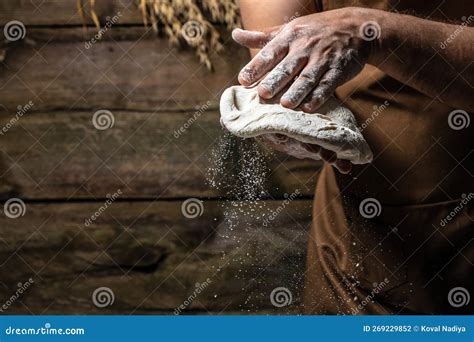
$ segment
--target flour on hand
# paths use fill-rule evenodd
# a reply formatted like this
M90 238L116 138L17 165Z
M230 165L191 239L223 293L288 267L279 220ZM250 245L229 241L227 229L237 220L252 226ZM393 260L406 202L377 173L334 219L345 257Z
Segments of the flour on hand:
M319 159L318 155L307 150L303 144L315 144L336 153L338 159L348 160L355 164L363 164L370 163L373 158L372 152L357 126L353 113L342 105L340 101L332 97L319 108L317 113L311 114L286 108L277 103L267 103L258 96L257 87L247 88L240 86L234 86L225 90L220 100L221 124L234 135L245 138L261 136L279 143L285 152L299 158L306 158ZM281 135L288 137L282 140Z

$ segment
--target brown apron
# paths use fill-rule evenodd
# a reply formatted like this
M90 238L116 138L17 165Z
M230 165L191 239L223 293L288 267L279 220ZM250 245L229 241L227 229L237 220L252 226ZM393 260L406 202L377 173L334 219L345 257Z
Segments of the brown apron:
M373 149L375 158L373 164L355 167L350 175L341 175L327 165L323 168L317 183L313 213L313 226L309 238L304 305L306 313L313 314L473 314L474 294L474 161L473 124L461 130L452 130L448 124L448 114L455 109L428 97L386 75L375 67L367 66L357 77L338 89L337 94L355 114L360 124L365 123L364 135ZM460 20L465 14L474 14L474 5L452 0L423 1L419 0L383 1L359 1L323 0L324 10L347 6L362 6L409 13L438 20Z

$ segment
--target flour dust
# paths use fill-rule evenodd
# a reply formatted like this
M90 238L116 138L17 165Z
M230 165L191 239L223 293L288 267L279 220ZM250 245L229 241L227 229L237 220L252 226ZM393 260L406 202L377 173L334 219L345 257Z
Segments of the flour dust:
M244 139L235 136L225 130L209 154L209 166L207 172L207 179L210 186L222 193L222 216L216 230L217 238L215 247L222 250L221 264L215 268L220 270L223 265L234 273L235 285L242 285L238 290L248 296L243 304L240 304L241 310L247 312L257 312L263 303L267 305L269 293L260 291L270 282L275 281L274 275L267 274L267 266L282 255L275 255L274 250L267 245L278 246L283 242L270 231L273 227L265 224L274 213L275 207L265 199L271 198L269 190L269 179L271 174L270 161L274 157L273 152L265 148L252 138ZM297 288L297 285L289 287ZM287 282L292 283L291 279Z
M247 226L251 224L248 219L254 223L263 220L265 203L262 199L268 197L268 177L271 171L268 164L271 157L270 152L263 150L254 139L243 139L235 136L226 130L220 137L215 147L211 151L209 160L210 165L207 171L207 178L210 186L222 193L224 198L223 205L224 209L223 232L225 238L233 238L231 233L236 226Z
M236 200L251 201L259 200L267 195L266 185L268 176L271 170L267 164L270 158L269 152L262 150L254 139L244 139L236 137L226 131L219 139L215 147L211 152L210 157L210 166L208 170L208 181L212 187L222 192L226 198L232 198Z

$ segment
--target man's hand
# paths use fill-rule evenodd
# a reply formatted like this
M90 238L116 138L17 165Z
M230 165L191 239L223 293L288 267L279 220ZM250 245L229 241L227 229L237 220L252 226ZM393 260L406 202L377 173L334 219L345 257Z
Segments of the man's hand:
M363 9L351 8L342 9L314 14L298 18L285 25L270 29L265 32L234 30L233 37L238 43L249 48L261 48L260 52L242 70L239 75L239 82L245 86L249 86L263 78L258 87L259 96L265 99L271 99L281 92L285 87L289 87L280 98L281 105L290 108L300 107L303 111L313 112L329 98L339 86L356 76L362 69L368 60L370 55L372 38L376 38L379 33L376 26L364 27L365 23L370 24Z
M261 48L259 52L242 70L239 75L239 82L245 86L249 86L261 80L257 90L260 96L264 100L279 99L282 106L293 109L298 107L307 112L313 112L333 94L337 87L351 79L360 72L369 58L372 36L377 38L378 32L365 30L365 34L371 35L368 40L363 31L365 20L364 10L349 8L314 14L298 18L285 25L278 26L262 31L246 31L238 29L233 31L233 39L247 48ZM349 173L352 166L349 161L337 159L336 154L318 146L306 144L305 148L320 155L321 159L333 165L342 173ZM280 150L275 144L263 139L275 149Z
M337 159L337 155L333 152L313 144L303 144L303 146L306 150L319 156L319 159L334 166L339 172L343 174L349 174L352 168L352 163L347 160ZM275 150L285 153L298 158L302 158L301 156L295 155L293 151L285 144L290 138L286 136L279 134L269 134L267 135L263 135L256 137L258 141L259 140L271 147ZM273 136L272 140L269 136Z

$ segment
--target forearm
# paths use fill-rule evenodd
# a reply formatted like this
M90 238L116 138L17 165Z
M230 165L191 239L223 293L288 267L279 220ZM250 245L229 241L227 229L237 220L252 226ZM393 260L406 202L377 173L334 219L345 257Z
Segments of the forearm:
M474 80L474 28L437 22L406 15L358 7L349 7L305 16L303 14L286 25L266 29L262 32L235 30L232 37L243 46L262 50L239 73L239 83L248 86L260 80L258 91L261 97L267 99L273 98L286 87L291 86L281 97L280 103L285 107L294 108L299 107L306 112L314 112L341 85L356 76L366 63L375 65L394 79L452 107L474 112L473 90ZM268 16L264 6L252 11L253 0L244 0L243 5L244 25L248 29L257 30L268 23L263 18L275 18L275 13ZM367 23L373 30L364 34ZM282 14L276 14L277 20L282 20ZM272 21L269 25L277 26L278 22ZM466 21L474 22L472 15ZM274 0L279 3L283 0Z
M474 111L474 28L463 25L455 25L427 20L411 16L375 10L366 10L370 12L369 17L380 25L380 38L374 41L374 47L368 63L375 65L390 76L414 88L430 97L435 98L453 107ZM470 22L474 24L474 17L470 16ZM465 22L469 21L468 17Z
M240 0L239 3L243 27L247 30L261 31L271 27L285 24L297 17L303 16L314 13L316 10L314 0L301 0L297 1L279 0ZM258 52L258 49L250 49L252 57Z

